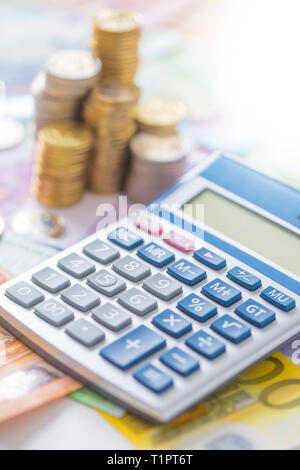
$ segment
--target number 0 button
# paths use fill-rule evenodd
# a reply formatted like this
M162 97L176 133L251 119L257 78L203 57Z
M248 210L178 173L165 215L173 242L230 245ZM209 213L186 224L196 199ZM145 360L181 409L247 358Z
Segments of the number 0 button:
M6 296L18 304L26 308L30 308L40 302L44 300L44 296L39 290L27 283L22 281L10 287L6 291Z

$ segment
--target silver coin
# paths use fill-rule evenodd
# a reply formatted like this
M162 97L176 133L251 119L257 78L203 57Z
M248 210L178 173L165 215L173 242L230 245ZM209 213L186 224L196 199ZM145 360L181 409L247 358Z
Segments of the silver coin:
M49 60L46 67L48 73L54 76L65 79L80 80L88 79L93 77L99 73L101 66L100 60L94 58L90 52L81 50L62 50L55 53Z
M20 122L13 119L5 118L0 119L0 150L6 150L16 146L22 143L24 139L25 135L25 130L24 125Z
M19 234L47 237L55 237L59 236L62 232L64 228L64 222L62 217L56 215L50 212L41 210L33 209L25 209L14 214L11 220L11 226L14 231Z

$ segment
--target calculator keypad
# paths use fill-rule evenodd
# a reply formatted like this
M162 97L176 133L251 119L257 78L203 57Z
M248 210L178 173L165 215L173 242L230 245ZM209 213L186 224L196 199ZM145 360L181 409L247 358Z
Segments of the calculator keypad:
M228 284L224 281L218 278L216 278L207 284L202 287L202 293L211 299L223 306L228 307L242 298L241 292L234 287Z
M102 264L107 264L116 259L120 256L120 252L109 244L104 242L99 239L97 239L83 247L83 253L91 258L96 261Z
M123 306L134 313L140 316L143 316L157 308L157 301L155 300L147 294L136 288L132 288L120 295L117 301Z
M147 327L143 325L141 325L115 341L102 349L100 354L106 359L121 369L127 369L144 359L165 346L166 342L164 338Z
M40 302L44 300L44 295L37 289L31 285L23 281L13 285L6 290L6 296L21 306L25 308L30 308L34 306Z
M144 393L172 394L183 382L190 383L196 377L206 377L208 369L224 364L225 370L233 356L241 353L257 340L257 336L272 331L280 316L291 317L277 310L289 311L295 307L295 300L272 286L261 288L263 276L259 277L240 266L235 266L232 259L223 257L206 247L194 250L194 241L176 230L165 233L159 222L155 224L141 219L132 230L122 227L111 231L104 242L100 237L86 243L75 252L62 257L57 263L58 269L53 264L32 274L31 280L45 291L45 296L29 283L23 281L8 288L6 294L13 301L26 308L34 307L35 321L59 335L68 336L67 345L74 344L74 350L86 351L99 361L99 377L102 373L101 366L114 368L117 374L132 367L124 376L124 380L131 379L137 389L144 387ZM257 302L258 295L276 307L267 307L264 302ZM67 274L79 279L76 284ZM215 270L222 270L215 279ZM142 361L138 369L133 367ZM150 232L155 238L147 237ZM258 293L250 293L257 289Z
M112 273L108 271L103 269L95 273L87 279L87 284L94 289L107 296L111 297L117 294L126 288L126 283L121 279L120 279Z
M94 325L90 322L84 319L79 319L74 322L67 327L65 331L67 334L80 343L87 347L92 347L99 343L104 339L105 335L103 331Z
M72 253L59 260L58 267L66 272L71 275L79 279L83 278L95 271L95 265L75 253Z
M230 341L234 343L239 343L244 340L251 335L251 329L247 326L231 316L227 314L217 319L211 324L211 328L216 332Z
M75 318L74 314L71 310L54 299L48 299L37 306L34 311L35 314L52 325L58 327L59 327L71 321Z
M39 286L44 289L51 293L56 293L66 288L71 284L69 279L65 276L50 267L46 267L36 273L32 275L32 281Z
M113 269L119 274L133 282L138 282L146 277L151 274L151 269L142 262L137 259L129 255L122 258L113 264Z
M160 273L158 273L144 281L143 286L148 291L152 294L158 297L163 300L168 301L172 299L178 295L182 293L182 286L177 282Z
M106 327L114 331L118 331L122 329L131 324L132 321L130 316L124 311L111 303L107 303L97 308L97 309L92 312L92 318Z
M62 300L63 300L73 307L83 312L86 312L96 306L100 303L100 298L95 294L87 289L83 287L79 284L74 284L61 295Z

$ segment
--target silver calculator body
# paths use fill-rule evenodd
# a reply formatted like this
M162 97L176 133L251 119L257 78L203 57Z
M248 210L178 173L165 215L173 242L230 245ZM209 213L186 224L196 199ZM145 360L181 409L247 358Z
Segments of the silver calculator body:
M198 402L248 368L259 361L300 332L299 277L210 227L199 225L186 214L183 228L181 206L202 191L207 182L199 174L212 163L208 162L187 174L163 196L137 216L130 217L106 228L58 254L37 267L1 286L0 291L0 321L9 330L42 356L78 380L107 397L149 420L160 423L169 421ZM291 231L299 242L300 230L283 220L286 230ZM55 272L62 285L54 287ZM221 240L226 251L221 248L214 240ZM82 303L88 290L87 304ZM257 263L257 270L253 266L253 258ZM96 274L101 273L99 285ZM247 284L250 279L252 286L250 290ZM211 162L218 161L219 154ZM216 182L210 186L216 190ZM259 212L267 212L257 206ZM251 202L251 211L256 207Z

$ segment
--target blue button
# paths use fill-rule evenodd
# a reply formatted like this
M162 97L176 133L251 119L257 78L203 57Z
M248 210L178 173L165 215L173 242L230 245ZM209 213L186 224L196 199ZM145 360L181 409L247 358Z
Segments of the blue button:
M207 277L206 271L192 263L182 258L181 260L176 261L167 268L167 273L184 283L188 285L192 286L196 284L202 280Z
M112 242L121 247L125 249L130 250L136 247L142 243L144 241L142 237L124 227L119 227L108 234L107 238Z
M157 393L160 393L171 387L173 385L173 381L171 377L170 377L162 371L149 363L147 363L141 367L133 374L134 378L148 388Z
M226 307L231 305L242 297L241 292L237 289L218 278L215 279L202 287L202 293L211 299L220 304Z
M225 352L226 348L224 343L218 339L214 337L202 330L201 330L186 339L185 343L192 349L198 353L209 359L214 359Z
M286 311L290 311L292 309L296 306L295 300L277 289L271 286L269 286L263 290L260 294L261 297L270 303L274 305L282 310Z
M155 266L160 267L164 266L175 259L175 254L165 248L154 242L151 242L146 245L138 249L137 254L142 258Z
M172 349L165 352L160 356L160 360L166 365L173 370L181 375L185 376L189 375L199 368L199 362L194 358L182 350L177 347L172 348Z
M246 320L250 323L259 328L263 328L276 319L276 315L273 311L254 300L250 299L239 305L235 308L235 312L242 318Z
M102 349L100 353L103 357L121 369L127 369L166 345L166 342L164 338L143 325L133 330L128 333Z
M215 270L219 270L224 267L226 266L226 260L222 257L209 250L205 248L201 248L201 249L195 251L193 255L195 259L196 259L202 263Z
M235 343L239 343L244 340L251 335L251 329L239 321L229 315L226 314L214 321L210 326L213 330L232 342Z
M204 322L213 316L217 314L217 307L203 298L193 293L182 299L177 303L177 307L182 311L191 317L201 322Z
M260 287L262 284L260 279L254 275L237 266L228 271L227 273L227 277L238 284L251 291L253 291Z
M169 309L164 310L164 311L157 315L152 319L152 323L156 326L170 335L177 338L183 335L187 332L191 330L192 326L191 322L190 322L181 316Z

